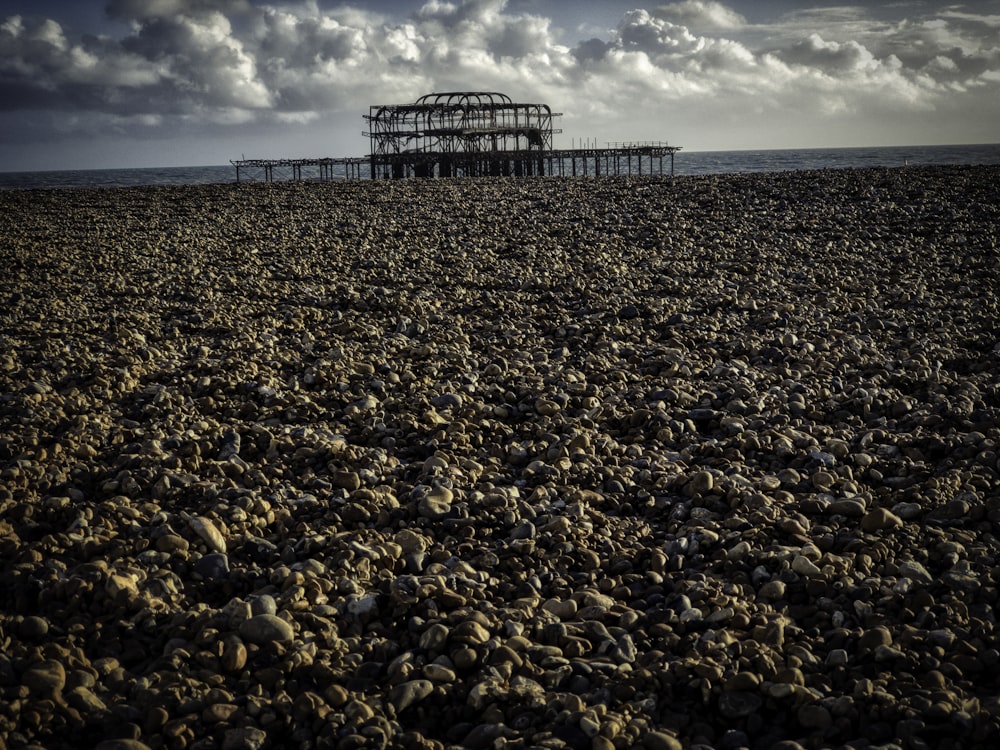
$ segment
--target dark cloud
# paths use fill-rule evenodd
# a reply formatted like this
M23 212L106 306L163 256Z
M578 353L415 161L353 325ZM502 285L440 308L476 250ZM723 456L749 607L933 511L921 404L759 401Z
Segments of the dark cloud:
M610 48L610 45L605 41L595 38L581 42L574 48L572 53L575 59L581 64L585 64L600 60L604 57Z
M251 12L252 6L247 0L107 0L106 11L110 18L128 21L144 22L159 20L175 19L179 17L198 18L216 13L220 13L229 17Z
M532 101L548 101L566 113L564 128L578 115L591 127L621 128L631 124L696 121L698 113L756 112L761 122L801 121L806 111L827 117L853 118L852 127L863 128L865 111L877 107L887 122L894 115L909 124L917 113L962 111L972 106L1000 116L1000 18L952 8L894 21L876 19L861 7L845 6L795 12L764 25L752 24L725 4L708 0L687 0L626 12L615 29L569 46L562 45L548 18L531 13L532 3L509 4L501 0L430 0L408 17L380 15L358 5L319 6L315 0L109 0L106 14L117 22L115 34L71 36L54 20L13 16L0 20L0 111L29 113L38 135L94 129L142 132L264 126L299 127L341 113L356 115L377 102L410 101L433 90L481 88L505 91Z
M782 53L782 57L786 62L809 67L828 74L856 72L877 64L874 55L862 45L853 41L842 43L825 41L817 34L812 34L809 38L797 43Z

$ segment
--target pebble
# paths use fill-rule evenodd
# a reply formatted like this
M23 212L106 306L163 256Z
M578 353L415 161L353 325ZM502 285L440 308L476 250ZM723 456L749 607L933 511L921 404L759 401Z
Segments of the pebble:
M264 730L253 727L239 727L241 728L228 729L223 736L222 745L222 750L263 750L267 743L267 734Z
M53 660L45 660L28 667L22 678L23 683L31 693L44 697L50 698L60 694L66 683L66 675L64 667L60 662Z
M683 746L681 742L675 737L664 732L654 731L646 732L642 737L642 745L647 750L682 750Z
M28 616L21 622L20 631L22 636L30 640L35 640L44 638L49 633L49 624L44 618L36 616Z
M275 642L286 642L294 640L294 628L289 622L275 615L269 614L259 614L251 617L239 625L239 633L242 638L251 643L263 645Z
M262 749L275 740L302 747L646 747L792 747L951 743L976 747L1000 733L1000 710L979 688L998 659L992 615L999 599L993 528L1000 517L996 372L997 167L910 167L675 178L321 182L0 192L0 338L0 584L0 745Z
M763 701L758 694L739 691L726 691L719 696L719 712L728 719L737 719L746 717L755 712L761 707Z
M903 520L890 511L884 508L876 508L866 513L861 522L861 527L864 531L869 532L884 531L882 530L897 528L903 525Z
M189 525L194 531L208 546L212 550L217 553L226 553L226 540L222 533L214 522L210 519L204 517L191 515L184 513L183 515L186 519Z
M194 564L194 570L205 579L211 580L222 579L230 572L229 561L227 555L220 553L212 553L203 556Z
M418 679L405 682L392 689L388 698L398 714L414 704L428 697L434 690L433 682L425 679Z
M422 517L432 520L440 520L448 516L451 510L451 505L453 498L453 493L448 488L439 486L431 490L422 496L418 503L418 511Z

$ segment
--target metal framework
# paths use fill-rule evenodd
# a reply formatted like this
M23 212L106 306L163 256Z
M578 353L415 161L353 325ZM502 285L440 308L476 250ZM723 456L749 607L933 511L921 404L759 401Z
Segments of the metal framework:
M593 146L557 150L553 146L553 135L563 131L553 128L553 119L562 115L551 111L547 105L515 103L505 94L493 92L449 92L424 95L412 104L372 106L365 118L369 129L362 134L370 138L371 150L367 157L300 159L254 159L230 160L236 169L237 183L242 179L272 181L290 173L291 180L378 179L414 177L513 176L666 175L665 159L669 159L669 175L674 175L674 158L680 147L661 142L608 143L606 149Z
M362 179L362 167L367 165L368 160L362 157L331 158L326 157L314 159L255 159L229 160L236 169L236 182L241 182L244 178L248 181L260 181L273 182L277 173L279 179L284 175L294 181L300 181L306 179L327 180L342 179Z
M506 95L494 92L447 92L424 95L412 104L371 106L369 114L364 116L370 129L363 134L370 138L371 175L376 179L421 176L541 175L545 173L545 155L553 150L553 135L562 131L553 128L553 118L560 116L544 104L515 103Z

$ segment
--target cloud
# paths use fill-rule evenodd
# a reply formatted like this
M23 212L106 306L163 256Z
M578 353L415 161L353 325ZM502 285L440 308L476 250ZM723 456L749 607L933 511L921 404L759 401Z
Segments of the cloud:
M111 45L95 37L87 37L76 44L69 43L61 26L56 21L45 19L29 19L14 15L0 25L0 110L14 111L44 107L59 109L94 109L99 111L111 109L129 92L145 86L155 85L160 77L155 64L116 45Z
M819 34L813 33L807 39L797 43L781 55L787 62L821 71L828 74L849 73L863 73L878 66L879 62L867 48L855 41L850 41L843 43L825 41Z
M710 0L684 0L682 1L660 6L651 11L654 17L676 24L685 26L697 31L724 31L738 30L746 25L746 18L721 3Z
M686 0L626 12L614 29L568 47L560 43L549 17L514 10L503 0L429 0L408 17L389 17L348 3L329 10L310 0L110 0L106 13L126 30L117 36L74 35L52 19L15 16L0 20L0 109L10 125L20 111L24 127L10 138L31 139L56 128L108 129L139 133L264 128L284 133L338 116L359 116L372 104L412 101L424 93L445 90L498 90L524 101L545 101L566 115L561 124L570 133L608 133L608 141L675 129L688 137L704 134L708 121L722 136L743 137L751 127L807 131L819 120L861 130L869 114L911 125L914 113L940 112L940 118L972 107L1000 119L1000 17L951 9L885 21L858 7L840 6L797 11L762 24L752 23L720 1Z
M166 20L179 17L195 18L220 13L227 16L243 14L249 12L251 7L247 0L109 0L106 7L107 13L111 18L142 23L157 20Z

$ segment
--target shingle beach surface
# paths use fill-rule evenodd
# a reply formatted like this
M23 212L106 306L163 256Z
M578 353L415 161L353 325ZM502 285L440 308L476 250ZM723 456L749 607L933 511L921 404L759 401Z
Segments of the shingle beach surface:
M989 748L1000 735L1000 650L995 613L1000 582L1000 168L913 167L652 179L507 179L265 184L0 192L0 747L207 748L777 748L817 747Z

